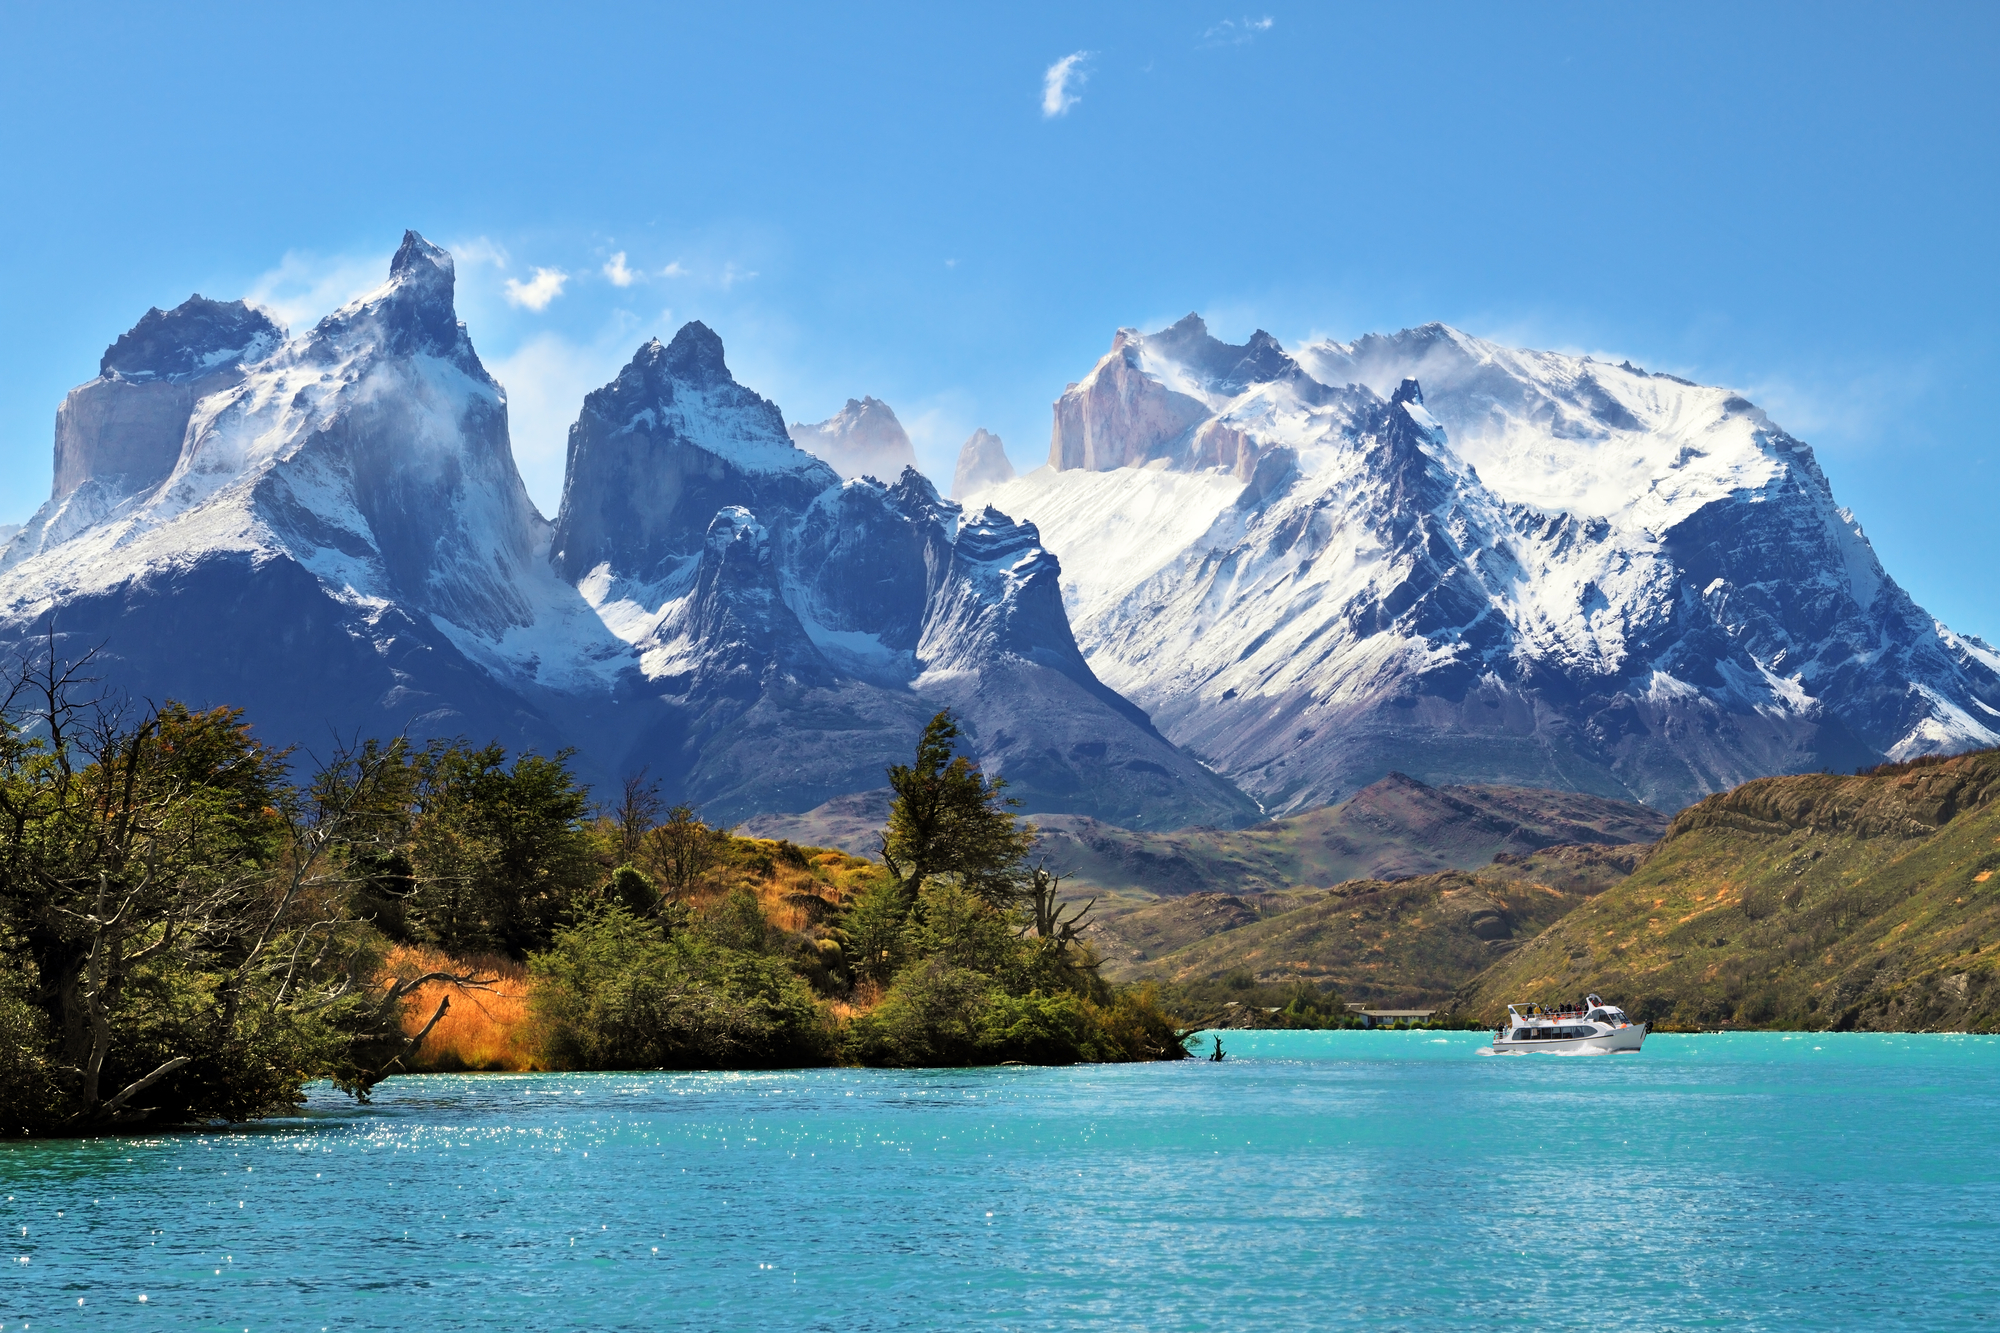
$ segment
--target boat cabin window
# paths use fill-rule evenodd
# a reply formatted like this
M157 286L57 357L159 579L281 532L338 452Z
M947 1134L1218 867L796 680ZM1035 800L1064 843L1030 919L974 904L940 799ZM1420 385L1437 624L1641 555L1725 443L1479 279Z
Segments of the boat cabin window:
M1591 1022L1611 1022L1607 1010L1601 1009L1593 1009L1587 1016L1587 1020Z

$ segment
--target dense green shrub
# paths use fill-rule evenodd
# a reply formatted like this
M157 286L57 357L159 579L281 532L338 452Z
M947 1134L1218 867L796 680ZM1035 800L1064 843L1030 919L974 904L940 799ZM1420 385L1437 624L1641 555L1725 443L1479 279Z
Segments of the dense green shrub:
M575 1068L763 1068L826 1064L834 1055L830 1024L805 982L778 959L716 944L701 931L664 934L659 925L613 903L589 912L573 925L558 931L550 948L530 956L532 1010L542 1026L545 1049L552 1064Z
M1150 991L1117 994L1096 975L1095 959L1083 948L1023 934L1016 918L974 895L952 876L938 876L926 884L898 945L911 960L900 970L878 1006L849 1025L847 1057L863 1064L915 1067L1015 1062L1045 1064L1177 1058L1186 1050Z

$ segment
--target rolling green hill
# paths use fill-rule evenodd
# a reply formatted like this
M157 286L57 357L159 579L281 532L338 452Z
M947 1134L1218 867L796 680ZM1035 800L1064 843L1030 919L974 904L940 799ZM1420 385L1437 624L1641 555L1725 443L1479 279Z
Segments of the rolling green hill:
M1703 801L1679 814L1656 850L1629 879L1587 901L1464 988L1456 1000L1460 1013L1497 1020L1508 1001L1570 999L1592 991L1662 1025L1901 1030L1993 1030L2000 1025L2000 750L1885 767L1865 776L1806 775L1758 780Z

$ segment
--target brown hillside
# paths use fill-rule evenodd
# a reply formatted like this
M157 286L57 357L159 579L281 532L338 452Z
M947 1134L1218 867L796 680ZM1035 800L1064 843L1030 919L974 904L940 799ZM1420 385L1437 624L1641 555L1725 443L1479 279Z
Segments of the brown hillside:
M1108 916L1091 931L1109 978L1182 983L1212 981L1245 971L1263 984L1297 981L1336 988L1349 1002L1440 1002L1492 962L1579 904L1632 872L1648 849L1633 847L1562 847L1504 859L1475 872L1451 871L1390 881L1356 879L1327 890L1255 897L1207 894L1166 900Z

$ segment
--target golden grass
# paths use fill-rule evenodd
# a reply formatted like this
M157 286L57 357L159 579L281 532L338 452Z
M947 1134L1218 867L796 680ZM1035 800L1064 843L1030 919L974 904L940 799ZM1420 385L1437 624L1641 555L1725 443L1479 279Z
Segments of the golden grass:
M440 999L449 998L449 1008L418 1049L403 1062L413 1072L524 1071L539 1068L539 1038L527 1005L529 979L525 965L502 957L486 956L458 959L437 950L401 944L392 950L385 964L384 985L392 978L406 978L433 971L475 972L482 978L495 978L486 988L432 982L406 999L402 1020L405 1032L414 1036L430 1019Z

